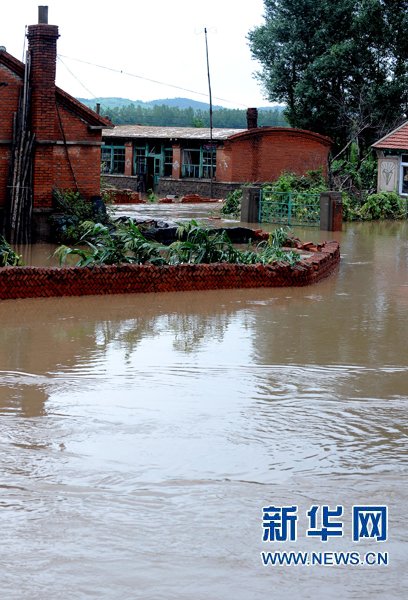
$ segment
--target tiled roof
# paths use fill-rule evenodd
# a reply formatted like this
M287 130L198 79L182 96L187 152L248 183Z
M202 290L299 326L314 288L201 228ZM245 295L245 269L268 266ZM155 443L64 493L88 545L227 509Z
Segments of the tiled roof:
M408 120L406 122L396 129L395 129L375 143L373 145L374 148L383 149L391 149L408 150Z
M137 125L119 125L112 129L103 133L103 138L150 138L173 139L185 139L210 140L210 128L164 127ZM247 131L244 129L213 128L211 137L215 140L224 140L235 134Z

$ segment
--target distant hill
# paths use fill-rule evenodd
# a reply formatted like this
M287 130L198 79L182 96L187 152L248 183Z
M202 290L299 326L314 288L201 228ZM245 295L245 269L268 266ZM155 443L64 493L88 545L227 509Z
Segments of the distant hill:
M110 119L115 125L132 124L159 126L202 127L209 127L209 104L186 98L158 99L147 102L114 97L102 97L93 99L77 98L90 108L94 109L99 102L101 115ZM215 105L213 115L213 126L217 128L247 128L246 109L230 109ZM271 107L260 107L258 117L258 126L288 126L283 111L283 107L278 105Z
M128 107L130 105L140 106L146 108L157 106L167 106L182 109L192 108L194 110L209 110L209 103L198 101L192 99L179 97L175 98L157 99L149 101L133 100L125 98L111 97L102 97L91 99L81 98L76 98L81 102L93 110L98 102L103 108L108 108L112 109L124 107ZM285 106L279 105L271 107L258 107L258 111L265 111L276 110L283 111L284 107ZM213 105L213 110L235 110L218 105Z

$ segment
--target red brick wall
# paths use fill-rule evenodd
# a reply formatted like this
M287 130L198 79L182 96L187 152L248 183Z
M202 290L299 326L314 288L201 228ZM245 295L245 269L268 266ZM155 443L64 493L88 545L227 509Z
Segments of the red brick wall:
M7 84L0 87L0 207L4 205L6 200L6 189L8 176L10 153L10 146L4 142L12 140L13 130L13 115L18 104L18 100L22 83L21 78L16 75L4 65L0 65L0 83Z
M233 181L232 176L232 156L231 145L217 147L216 156L216 180L220 182L229 182Z
M173 159L172 172L172 176L174 179L178 179L181 177L182 155L181 148L179 144L172 146L173 150Z
M86 122L71 110L71 106L64 96L56 92L55 81L56 57L56 44L58 36L58 26L40 24L28 27L28 36L31 61L31 128L36 137L34 156L34 173L33 177L34 197L34 208L52 207L52 191L55 186L61 189L75 189L77 184L80 192L86 197L100 194L100 154L101 130L90 130ZM13 113L17 110L19 95L22 85L23 64L6 54L7 60L6 65L0 65L0 83L7 83L0 87L0 207L5 205L7 193L7 184L10 156L10 145L5 142L12 140ZM17 72L12 72L13 64Z
M259 128L234 136L225 142L224 147L218 150L217 163L217 181L250 182L264 182L276 180L283 172L288 171L294 172L300 175L311 169L323 168L323 173L327 175L327 161L330 148L330 141L322 136L307 131L285 128Z
M81 194L85 197L100 194L100 186L101 134L100 130L88 130L87 124L66 108L59 105L58 109L59 119L58 125L59 131L58 144L53 147L53 155L52 159L53 169L53 185L61 189L75 189L75 179ZM65 138L67 145L63 144Z
M133 146L132 142L126 142L125 145L125 166L124 175L128 176L132 176L133 174Z
M301 286L313 284L332 273L336 268L340 260L340 250L338 242L326 242L319 251L312 254L294 267L279 264L265 265L238 265L222 263L197 265L154 266L150 265L125 265L59 268L23 267L0 267L0 299L108 294L137 293L181 291L195 291L213 289Z

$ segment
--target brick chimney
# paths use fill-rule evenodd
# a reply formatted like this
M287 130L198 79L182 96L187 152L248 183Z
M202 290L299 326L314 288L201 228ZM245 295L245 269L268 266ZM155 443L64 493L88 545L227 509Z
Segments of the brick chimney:
M258 127L258 112L257 108L248 108L246 113L247 119L247 128L249 129L253 129Z
M38 6L38 25L29 25L27 34L28 42L28 51L30 63L31 104L32 128L38 142L56 140L57 130L55 86L58 31L58 26L48 24L48 6Z

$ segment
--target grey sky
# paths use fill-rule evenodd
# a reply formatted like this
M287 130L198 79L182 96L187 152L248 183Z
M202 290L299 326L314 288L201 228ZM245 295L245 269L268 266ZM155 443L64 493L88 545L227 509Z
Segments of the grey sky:
M251 58L246 36L251 27L262 23L263 0L252 0L249 4L233 0L208 0L204 2L192 0L91 0L52 0L41 2L37 0L18 0L8 5L0 24L0 44L19 59L23 58L25 25L37 23L38 4L49 5L49 23L59 25L57 84L72 95L82 97L117 96L145 100L183 96L206 101L208 97L204 28L207 26L213 102L230 108L268 105L262 94L261 86L252 77L258 66ZM113 69L100 68L74 59L96 64Z

